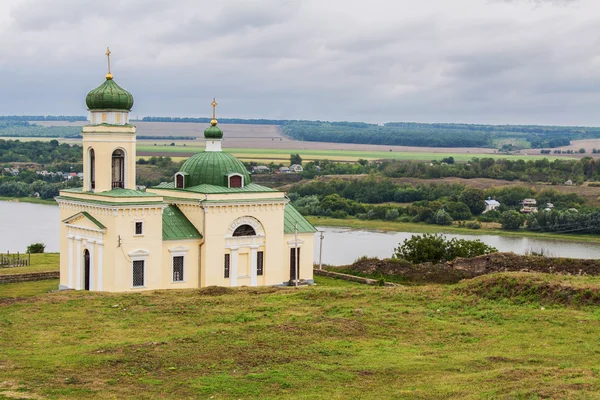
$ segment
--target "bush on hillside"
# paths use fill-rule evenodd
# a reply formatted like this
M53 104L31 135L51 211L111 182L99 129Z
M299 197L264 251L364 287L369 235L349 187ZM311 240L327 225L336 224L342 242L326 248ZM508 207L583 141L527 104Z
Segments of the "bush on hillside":
M423 263L428 262L435 263L449 261L453 260L458 257L466 258L470 258L497 252L496 248L487 245L479 240L467 240L454 238L449 240L442 235L436 234L424 234L422 235L413 235L410 239L406 239L401 245L396 248L393 257L399 259L404 259L413 263Z

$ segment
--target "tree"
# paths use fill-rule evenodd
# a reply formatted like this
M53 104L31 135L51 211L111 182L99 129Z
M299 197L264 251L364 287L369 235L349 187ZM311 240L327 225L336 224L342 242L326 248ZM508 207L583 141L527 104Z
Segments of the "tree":
M485 195L483 191L479 189L473 188L466 188L460 196L459 201L467 205L473 215L478 215L482 213L485 209Z
M295 164L302 165L302 159L300 155L298 154L290 154L290 164L293 165Z
M453 221L452 217L443 209L439 209L434 216L434 220L435 224L440 225L451 225Z
M515 230L520 228L523 224L525 220L524 216L518 212L513 210L503 212L500 216L500 222L503 229L511 230Z
M45 244L41 243L33 243L27 247L27 253L44 253L45 247L46 247Z

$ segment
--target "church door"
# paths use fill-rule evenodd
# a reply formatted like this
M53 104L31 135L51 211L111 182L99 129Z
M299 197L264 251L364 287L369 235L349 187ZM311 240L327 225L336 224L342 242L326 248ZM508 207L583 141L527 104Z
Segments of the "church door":
M86 290L90 290L90 254L87 248L84 252L84 289Z
M300 263L300 248L291 248L290 251L290 282L294 282L296 279L296 260L299 266ZM300 275L299 268L298 269L298 280Z

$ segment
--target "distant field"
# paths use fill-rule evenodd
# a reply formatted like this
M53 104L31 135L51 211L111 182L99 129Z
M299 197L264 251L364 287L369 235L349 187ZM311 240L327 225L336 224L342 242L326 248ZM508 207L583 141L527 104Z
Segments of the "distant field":
M325 159L353 162L359 159L376 160L381 159L404 160L432 160L452 156L458 161L468 161L474 157L509 158L529 160L544 158L555 159L560 157L532 155L517 155L464 153L458 153L450 152L446 153L423 151L404 151L400 152L394 151L367 151L351 150L291 149L276 149L234 148L225 147L224 150L242 159L261 159L265 160L280 159L288 159L290 153L299 153L304 160ZM181 146L150 146L139 143L137 148L139 156L164 156L173 155L179 157L189 156L202 150L204 144L200 143L186 144L185 148Z
M558 156L554 155L546 156L540 155L538 149L523 151L523 154L513 155L498 154L493 148L439 148L338 143L297 141L283 135L279 127L270 125L230 124L219 124L224 133L223 147L244 161L280 162L287 161L290 153L298 153L306 160L327 159L344 162L354 162L359 159L432 160L452 156L458 161L467 161L474 157L511 158L528 160L543 158L579 158L583 155ZM138 140L138 156L167 155L179 158L186 158L204 148L203 132L207 125L200 123L139 122L134 122L139 136L185 136L199 138L195 140ZM35 124L47 126L84 126L85 122L39 121ZM72 144L79 143L81 140L67 139L59 139L60 141ZM19 138L19 140L50 140L53 138ZM575 141L573 146L580 147ZM176 146L168 146L173 142Z

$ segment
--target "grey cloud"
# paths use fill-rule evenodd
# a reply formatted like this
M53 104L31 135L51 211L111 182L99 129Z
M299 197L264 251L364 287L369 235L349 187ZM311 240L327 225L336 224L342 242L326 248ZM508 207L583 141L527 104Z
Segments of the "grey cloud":
M204 115L208 112L207 99L220 98L221 112L228 116L267 118L339 119L381 122L395 120L509 123L600 124L600 62L597 33L599 4L592 0L564 1L527 1L431 0L427 2L373 0L289 1L265 0L225 0L218 2L203 0L107 0L101 3L79 0L10 0L9 19L0 21L0 84L10 101L0 99L0 109L6 114L48 113L85 114L84 98L87 91L101 83L105 70L104 46L110 45L113 52L113 72L118 83L136 95L135 115Z

